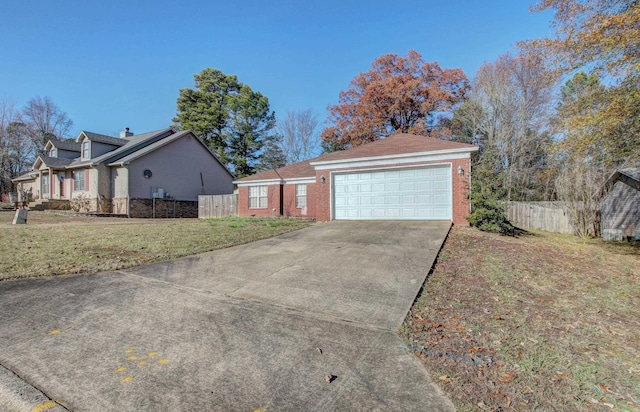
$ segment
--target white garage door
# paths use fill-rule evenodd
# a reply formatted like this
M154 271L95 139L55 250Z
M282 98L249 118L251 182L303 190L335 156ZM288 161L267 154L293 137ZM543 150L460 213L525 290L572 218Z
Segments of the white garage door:
M333 174L334 220L450 220L452 216L452 197L451 170L449 165L429 167L421 167L340 173Z

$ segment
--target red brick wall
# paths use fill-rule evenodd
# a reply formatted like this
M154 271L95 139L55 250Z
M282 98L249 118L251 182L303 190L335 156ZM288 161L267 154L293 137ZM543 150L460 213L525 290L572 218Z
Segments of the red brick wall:
M316 206L316 221L329 221L331 217L330 215L331 195L330 191L331 181L330 170L318 170L316 173L317 188L316 189L316 197L317 201ZM325 176L325 182L322 184L322 177Z
M296 184L292 183L283 185L284 194L283 199L283 215L287 217L291 216L300 217L305 217L314 218L315 216L317 202L316 195L316 188L317 184L313 183L306 184L307 190L307 202L306 215L302 208L296 208Z
M451 163L453 191L453 212L452 217L453 223L457 225L468 226L469 224L465 218L469 214L468 191L469 184L468 175L470 168L470 159L458 159L454 160L437 161L425 163L411 163L402 165L400 167L421 165ZM330 212L331 197L330 190L330 170L320 170L316 172L317 181L320 182L321 176L325 175L326 183L317 183L317 200L316 219L319 221L329 221L331 217ZM348 170L380 169L380 167L360 167ZM464 173L462 176L458 175L457 169L459 165L463 167Z
M269 217L278 216L280 212L280 187L283 191L283 216L303 216L300 209L295 207L295 184L288 184L284 185L270 185L268 191L268 209L248 209L248 187L239 187L238 206L239 216L246 216ZM466 216L470 213L468 198L470 159L456 159L458 160L438 161L426 163L412 163L401 166L408 166L451 163L453 191L453 210L452 219L454 224L468 226ZM307 184L307 212L306 217L314 217L319 221L330 221L330 211L331 199L330 184L331 174L329 170L318 170L316 174L316 184ZM361 167L348 170L380 169L380 167ZM464 172L463 175L458 175L458 166L462 166ZM325 183L321 182L321 176L325 176ZM275 207L276 211L272 212Z
M254 216L257 217L275 217L280 216L281 211L280 204L280 192L282 185L278 184L268 184L268 195L267 208L249 208L249 187L244 186L238 188L238 215L242 217Z
M469 226L469 222L466 220L466 216L470 213L470 205L468 200L469 194L469 186L470 182L469 178L470 166L470 159L459 159L451 161L452 165L453 202L453 223L462 226ZM463 171L462 175L458 175L458 166L462 167Z

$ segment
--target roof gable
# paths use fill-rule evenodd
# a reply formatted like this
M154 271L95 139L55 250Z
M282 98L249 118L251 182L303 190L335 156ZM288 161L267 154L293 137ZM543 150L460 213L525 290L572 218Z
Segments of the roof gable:
M72 159L60 158L51 157L43 155L39 155L36 159L33 165L33 169L39 169L43 163L46 167L55 168L62 168L74 162Z
M169 128L159 130L132 136L126 139L117 139L124 141L125 144L119 147L114 150L92 159L88 161L79 161L73 165L76 165L93 164L114 162L141 149L150 144L156 141L176 133L173 129Z
M81 143L85 138L97 142L107 144L115 146L121 146L126 145L129 139L121 138L85 131L81 131L76 139L76 143Z
M304 178L316 178L316 165L321 165L345 162L353 160L373 159L377 158L410 156L416 154L439 153L468 153L478 151L478 146L417 135L401 133L373 142L342 151L328 153L312 159L290 165L274 170L270 170L240 179L236 182L242 182Z
M137 150L115 160L108 164L108 166L116 166L125 165L154 151L172 142L189 135L197 140L207 151L224 169L229 175L233 177L233 175L229 170L207 146L192 130L176 132L171 129L170 130L174 133L142 147Z
M640 191L640 168L627 168L623 169L617 169L607 180L602 186L597 194L602 197L606 197L617 182L620 181L634 189Z
M315 162L327 162L345 160L398 155L420 153L455 151L477 151L478 147L473 145L413 134L399 133L380 140L345 150L328 153L317 158Z
M74 140L70 139L50 139L46 144L44 148L45 151L49 151L50 149L54 147L60 150L72 151L80 153L81 148L81 144Z

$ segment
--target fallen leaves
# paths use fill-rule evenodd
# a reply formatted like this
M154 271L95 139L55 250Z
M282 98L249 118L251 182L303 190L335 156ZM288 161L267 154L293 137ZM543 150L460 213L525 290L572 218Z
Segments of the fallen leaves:
M451 380L448 375L444 375L439 377L439 380L446 383L450 383L451 381Z
M514 372L513 371L509 371L502 374L499 380L504 383L510 383L516 379L518 375Z
M487 236L471 229L454 228L443 250L454 256L438 264L407 321L405 338L425 351L415 351L434 373L434 382L441 386L461 410L475 410L479 407L488 410L600 410L637 408L633 401L638 399L637 386L640 370L637 366L637 342L640 337L636 331L639 318L635 308L638 296L637 283L615 277L617 273L627 273L639 256L636 250L626 256L615 254L615 262L601 258L585 263L585 253L606 257L612 254L600 245L576 245L564 237L547 234L514 240L508 252L501 238ZM607 272L620 283L604 289L584 275ZM516 271L525 274L509 282L497 281L495 276ZM624 356L613 362L608 358L613 352ZM488 261L483 258L488 255L495 257ZM537 258L527 260L531 253ZM625 265L621 270L611 268ZM602 313L595 315L596 307Z

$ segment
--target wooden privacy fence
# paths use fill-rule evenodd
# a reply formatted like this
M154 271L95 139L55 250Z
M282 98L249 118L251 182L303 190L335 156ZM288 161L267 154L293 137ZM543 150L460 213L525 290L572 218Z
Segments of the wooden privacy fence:
M551 232L569 234L575 234L575 231L570 222L569 217L559 202L508 202L506 207L507 211L507 216L510 222L521 229L537 229Z
M226 194L224 195L202 195L198 196L198 218L211 218L232 217L237 216L237 194Z

